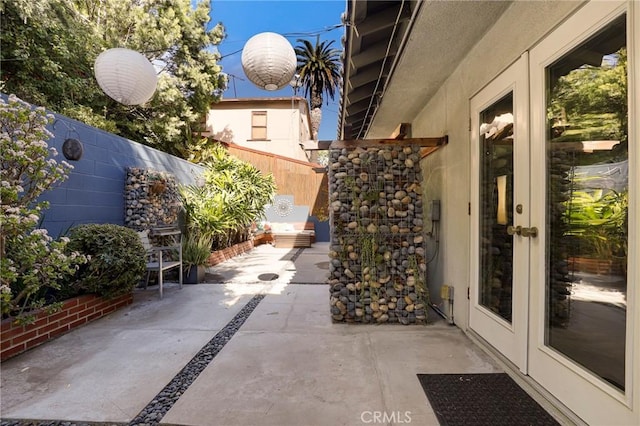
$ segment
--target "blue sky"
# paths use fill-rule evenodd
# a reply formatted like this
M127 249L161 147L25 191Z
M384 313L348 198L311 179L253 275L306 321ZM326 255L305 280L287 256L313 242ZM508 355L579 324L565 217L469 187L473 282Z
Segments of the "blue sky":
M218 47L222 57L221 64L224 72L230 75L229 86L222 97L227 98L266 97L289 97L293 95L293 91L290 87L272 92L260 89L247 79L242 69L241 60L241 50L248 39L257 34L268 31L284 35L293 46L297 45L296 39L306 39L314 43L318 33L321 41L335 40L332 47L342 49L340 40L344 32L344 27L329 29L341 24L341 16L346 8L346 0L263 0L248 1L242 0L212 0L211 24L220 22L225 26L226 38ZM333 100L326 98L322 108L323 116L319 133L319 140L336 139L339 102L339 91Z

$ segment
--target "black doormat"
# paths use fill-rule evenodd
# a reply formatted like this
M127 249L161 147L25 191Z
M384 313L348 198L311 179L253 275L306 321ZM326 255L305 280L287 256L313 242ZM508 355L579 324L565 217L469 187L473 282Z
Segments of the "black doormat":
M505 373L494 374L417 374L418 378L435 413L441 425L446 426L490 425L494 426L503 425L507 426L534 425L560 425L557 421L549 414Z

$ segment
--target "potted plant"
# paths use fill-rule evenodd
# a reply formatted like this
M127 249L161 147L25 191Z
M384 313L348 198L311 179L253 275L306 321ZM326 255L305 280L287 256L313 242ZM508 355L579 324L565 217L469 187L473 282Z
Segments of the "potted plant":
M184 283L189 284L196 284L204 281L205 271L211 252L211 238L205 235L190 232L184 239L182 249L184 273Z

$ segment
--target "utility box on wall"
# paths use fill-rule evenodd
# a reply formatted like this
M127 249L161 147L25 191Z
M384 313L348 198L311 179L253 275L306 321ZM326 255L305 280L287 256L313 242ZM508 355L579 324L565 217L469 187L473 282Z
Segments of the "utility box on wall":
M392 322L408 324L425 322L428 296L425 276L426 269L423 227L423 210L420 180L420 146L397 145L371 148L335 149L330 150L329 183L331 238L330 258L330 308L334 322L381 323Z

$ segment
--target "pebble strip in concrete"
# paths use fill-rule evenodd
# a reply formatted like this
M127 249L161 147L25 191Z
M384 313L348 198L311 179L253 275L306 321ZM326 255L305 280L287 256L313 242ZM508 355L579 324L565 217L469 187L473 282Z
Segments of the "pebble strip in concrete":
M158 394L129 424L138 426L157 425L165 414L169 411L181 396L239 329L264 297L266 295L256 295L241 309L227 325L216 334ZM124 423L102 422L80 422L53 420L2 420L0 426L116 426L127 425Z

